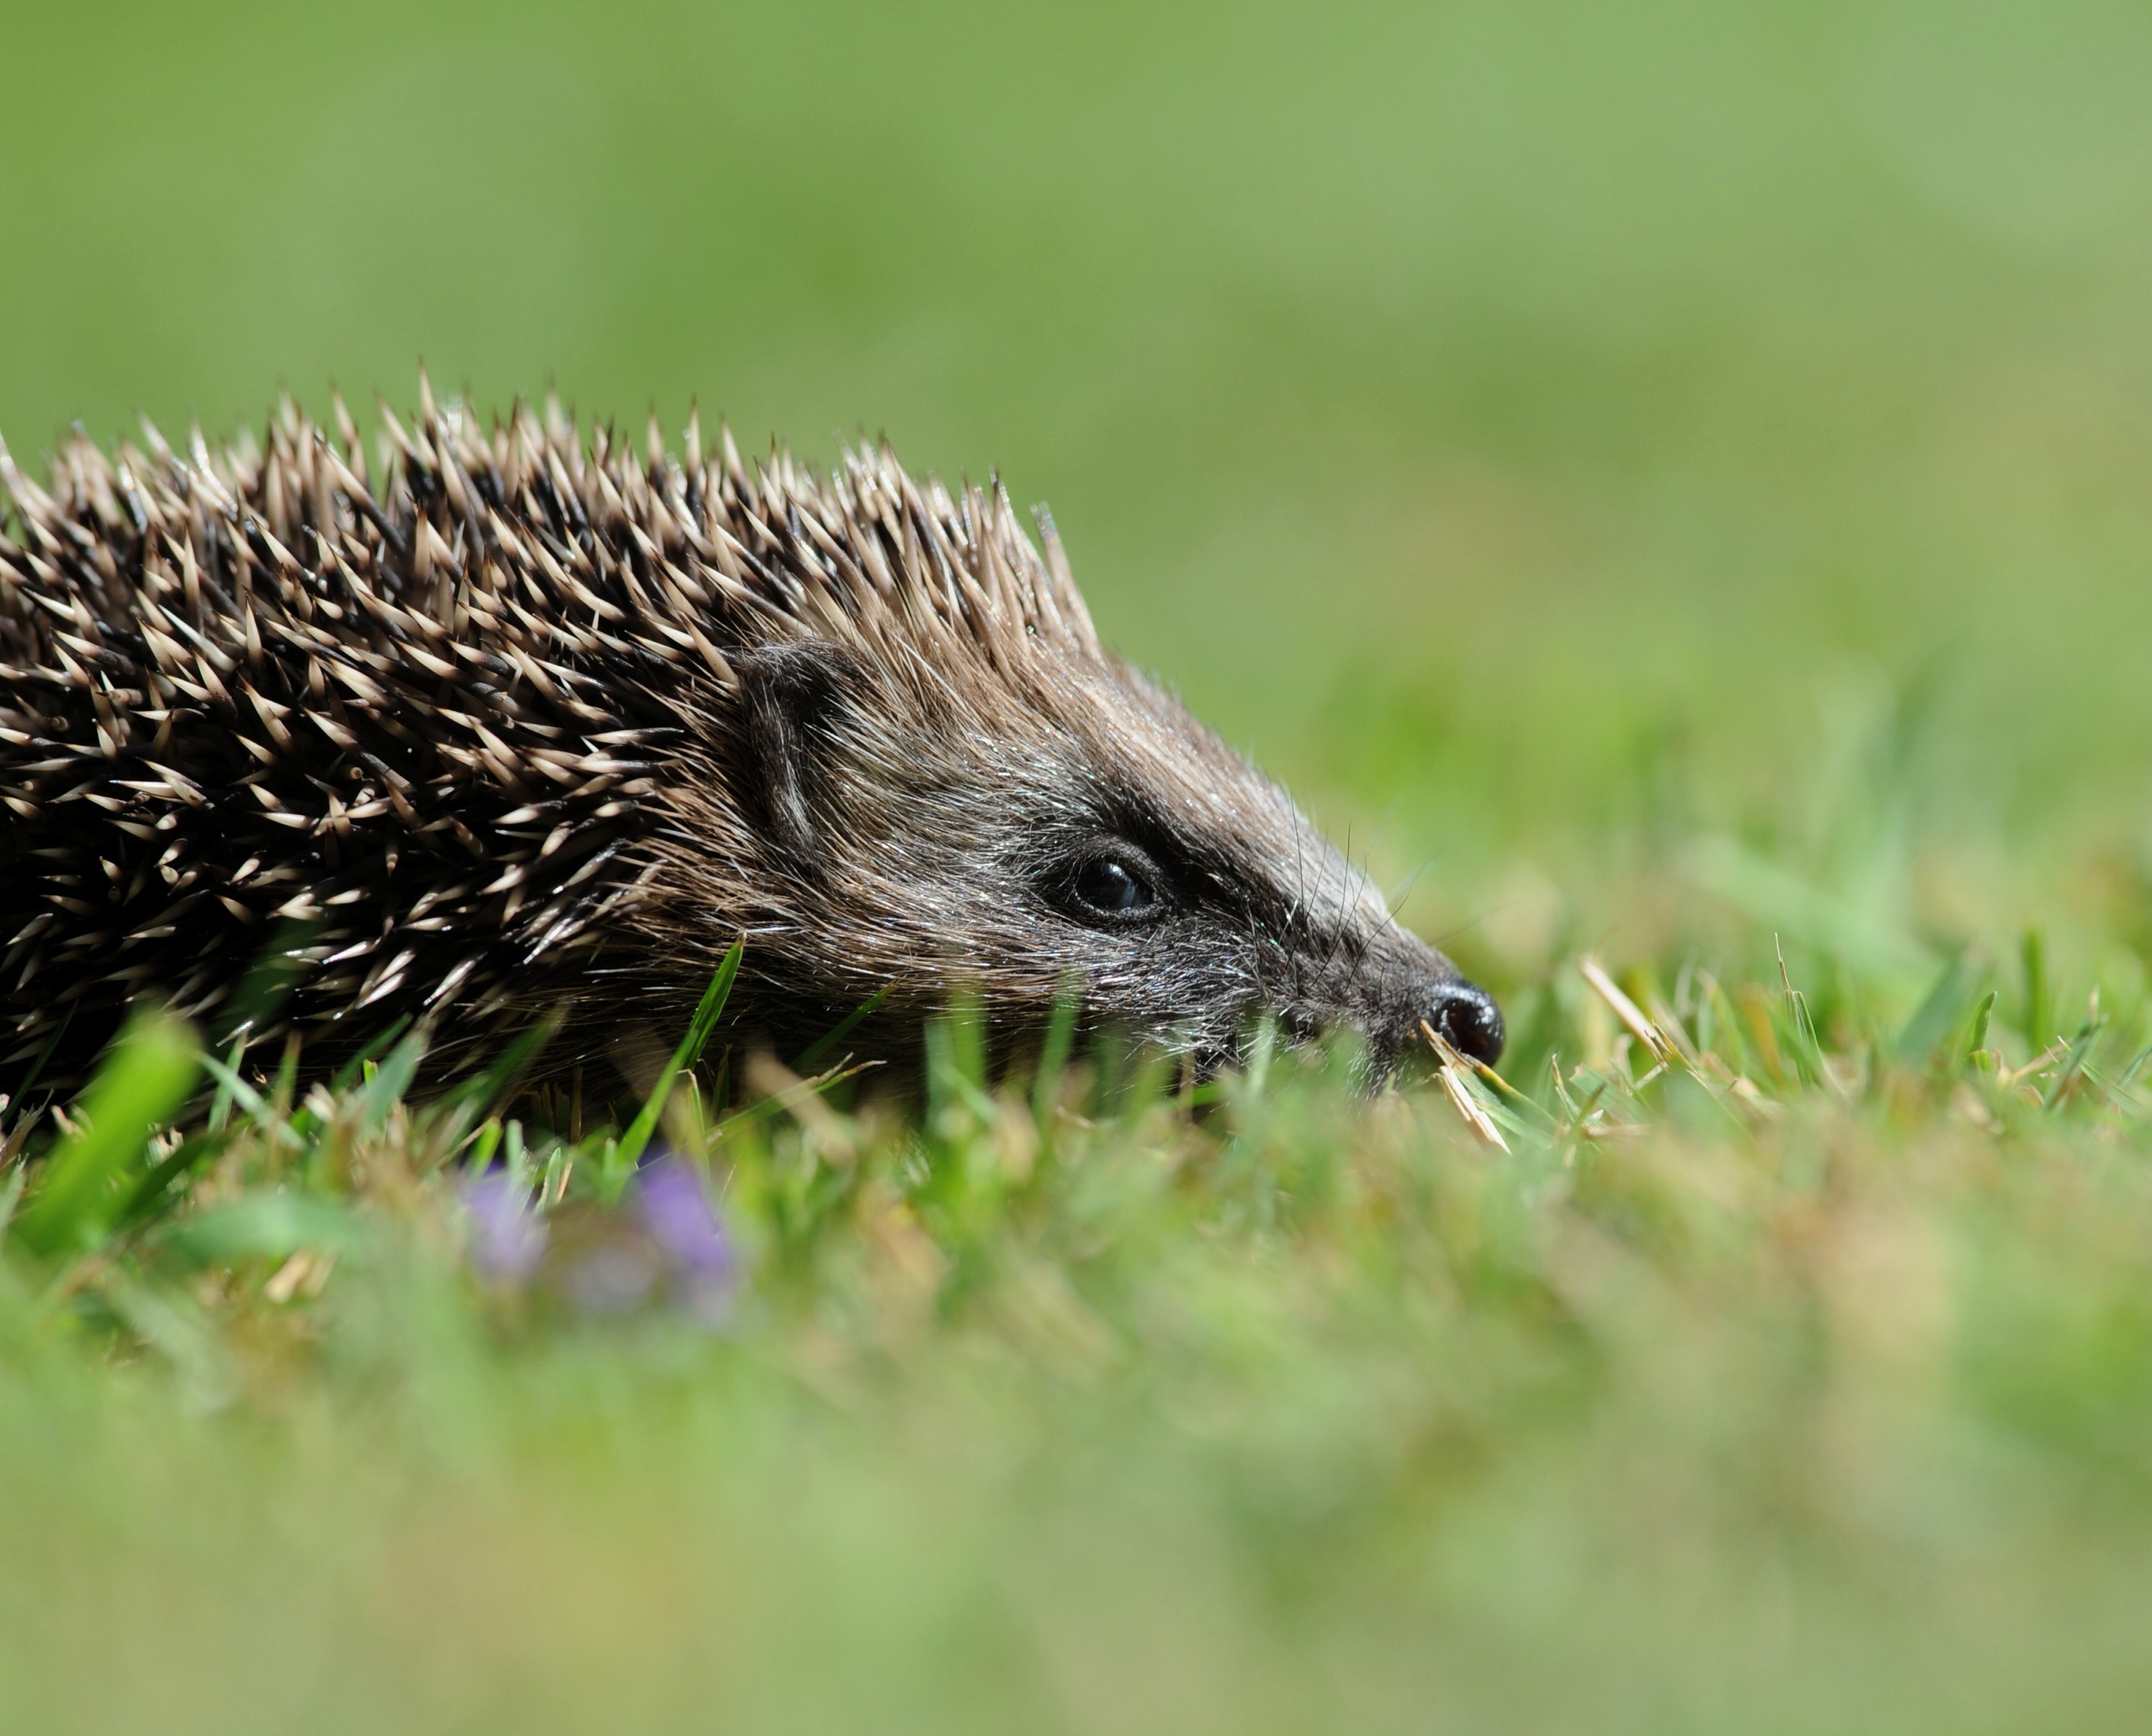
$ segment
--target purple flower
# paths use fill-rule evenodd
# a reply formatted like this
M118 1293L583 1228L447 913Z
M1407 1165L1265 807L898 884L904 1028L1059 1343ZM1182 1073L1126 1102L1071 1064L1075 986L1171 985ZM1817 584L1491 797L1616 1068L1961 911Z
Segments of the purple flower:
M520 1283L528 1280L544 1256L548 1239L547 1224L530 1209L526 1195L512 1183L505 1171L492 1170L465 1182L461 1191L469 1220L468 1255L472 1266L481 1277L498 1282Z
M718 1329L727 1324L739 1268L734 1246L697 1170L675 1155L661 1150L637 1173L620 1210L607 1211L587 1200L547 1216L533 1210L529 1195L499 1170L463 1181L459 1190L468 1215L467 1256L472 1270L485 1281L520 1287L533 1283L586 1316L619 1316L657 1304L675 1308L703 1326Z
M694 1167L677 1157L667 1154L644 1165L636 1177L632 1202L644 1229L672 1272L675 1292L688 1311L708 1325L722 1324L738 1275L738 1258L733 1245Z

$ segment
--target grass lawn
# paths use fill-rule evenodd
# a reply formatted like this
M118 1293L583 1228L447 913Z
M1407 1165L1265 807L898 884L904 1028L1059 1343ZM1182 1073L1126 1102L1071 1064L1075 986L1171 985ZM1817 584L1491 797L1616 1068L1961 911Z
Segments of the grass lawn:
M1359 1101L1332 1058L1278 1056L1194 1097L1138 1058L1103 1056L1037 1081L981 1079L961 1023L937 1033L924 1118L855 1116L799 1089L709 1126L676 1091L669 1154L632 1173L611 1128L571 1145L540 1121L561 1099L406 1103L409 1043L336 1092L214 1076L188 1128L144 1139L196 1075L191 1034L150 1020L124 1043L12 1217L0 1300L0 1667L16 1728L1227 1729L2132 1728L2147 1684L2142 1629L2152 1530L2152 1118L2140 1009L2058 1005L1954 960L1902 1022L1842 962L1806 987L1586 962L1541 986L1514 1074Z
M1024 1078L982 1078L962 1019L926 1036L931 1102L899 1119L844 1079L744 1092L724 1025L642 1129L494 1075L428 1097L400 1036L331 1090L148 1018L63 1116L0 1115L0 1724L11 1731L1681 1731L2136 1730L2152 1686L2152 23L2120 0L1711 7L1699 0L1153 8L408 5L297 13L232 4L84 8L0 21L8 238L0 266L0 429L28 464L56 429L257 420L278 388L411 398L414 358L483 407L556 380L583 411L683 423L689 398L826 461L840 432L887 426L906 461L1048 496L1103 630L1276 769L1509 1013L1501 1069L1362 1101L1340 1056L1281 1054L1209 1087L1111 1053Z

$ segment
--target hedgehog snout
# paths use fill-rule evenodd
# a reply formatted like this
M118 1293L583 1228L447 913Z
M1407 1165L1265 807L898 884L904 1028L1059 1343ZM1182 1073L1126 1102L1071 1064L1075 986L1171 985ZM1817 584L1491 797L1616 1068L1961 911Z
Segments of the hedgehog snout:
M1505 1038L1505 1020L1492 995L1463 975L1449 958L1411 934L1392 927L1386 946L1378 942L1363 968L1362 1010L1357 1019L1375 1048L1378 1072L1385 1074L1415 1057L1424 1063L1436 1058L1429 1033L1468 1060L1491 1065L1502 1053Z
M1499 1007L1486 991L1461 977L1443 985L1436 992L1425 1018L1428 1026L1462 1056L1490 1066L1499 1059L1505 1043L1505 1024Z
M1357 1031L1369 1046L1370 1083L1378 1085L1401 1071L1415 1072L1439 1059L1430 1033L1467 1059L1491 1065L1502 1053L1506 1035L1504 1017L1490 992L1462 975L1450 960L1414 936L1392 924L1352 947L1332 950L1327 959L1302 955L1298 968L1285 973L1292 990L1272 1004L1287 1028L1308 1038L1325 1028L1347 1028Z

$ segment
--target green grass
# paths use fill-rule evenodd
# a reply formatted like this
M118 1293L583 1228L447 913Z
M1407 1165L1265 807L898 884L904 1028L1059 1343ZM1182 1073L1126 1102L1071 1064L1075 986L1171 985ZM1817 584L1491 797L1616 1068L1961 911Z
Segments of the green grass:
M2152 1589L2152 1119L2143 995L2048 982L2033 937L2012 969L1952 957L1910 1000L1847 952L1761 977L1571 958L1524 994L1513 1073L1358 1100L1343 1056L1276 1054L1189 1097L1171 1070L1109 1050L1035 1080L984 1078L962 1023L930 1034L929 1107L911 1120L760 1072L747 1110L715 1117L701 1089L673 1091L669 1135L718 1203L728 1263L692 1292L622 1171L612 1129L555 1132L563 1099L507 1079L414 1104L410 1039L336 1093L212 1068L215 1127L180 1137L161 1118L197 1064L183 1031L138 1023L58 1135L32 1134L0 1264L0 1674L23 1728L1075 1729L2128 1728L2149 1685L2135 1614ZM530 1261L489 1256L472 1178L490 1163L549 1236Z
M235 428L275 394L412 397L415 362L486 405L556 379L586 415L705 413L827 459L840 434L887 428L908 461L1048 498L1103 629L1278 770L1510 1013L1509 1083L1463 1082L1510 1148L1490 1147L1438 1086L1366 1106L1292 1057L1192 1105L1137 1069L982 1081L961 1026L931 1038L932 1112L915 1127L705 1058L638 1132L496 1074L422 1105L404 1034L323 1094L150 1021L69 1116L0 1133L0 1722L28 1730L922 1729L2056 1730L2141 1723L2152 1478L2152 123L2144 8L2117 0L1723 6L1677 0L1083 7L457 3L297 9L231 4L16 8L1 19L0 429L26 461L64 425ZM708 1166L735 1266L691 1268L652 1235L631 1149L659 1130ZM467 1174L485 1158L543 1199L549 1246L525 1280L475 1272ZM1677 1052L1662 1068L1579 968L1591 957Z

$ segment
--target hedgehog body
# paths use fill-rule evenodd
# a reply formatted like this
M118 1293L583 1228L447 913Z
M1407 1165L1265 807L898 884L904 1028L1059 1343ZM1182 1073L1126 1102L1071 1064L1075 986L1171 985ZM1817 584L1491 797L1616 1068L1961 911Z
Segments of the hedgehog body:
M955 493L907 475L886 447L851 452L825 478L779 453L751 470L731 444L633 454L602 428L588 446L551 404L484 428L429 394L370 466L340 402L331 432L284 406L257 444L63 444L43 486L0 458L0 1091L37 1069L48 1087L79 1080L134 1000L155 995L220 1035L262 1043L296 1030L316 1065L401 1014L428 1022L438 1053L474 1054L549 1008L565 1018L555 1061L596 1059L651 1032L670 1039L735 938L747 947L728 1023L785 1053L879 996L852 1044L864 1054L909 1055L922 1019L963 988L978 992L998 1030L1035 1031L1071 985L1093 1023L1114 1023L1216 1062L1265 1013L1298 1036L1342 1023L1365 1033L1379 1072L1432 1026L1463 1051L1491 1057L1501 1038L1493 1003L1412 936L1274 786L1099 642L1048 519L1034 546L999 487ZM239 986L264 958L288 975L288 994L251 1007Z

